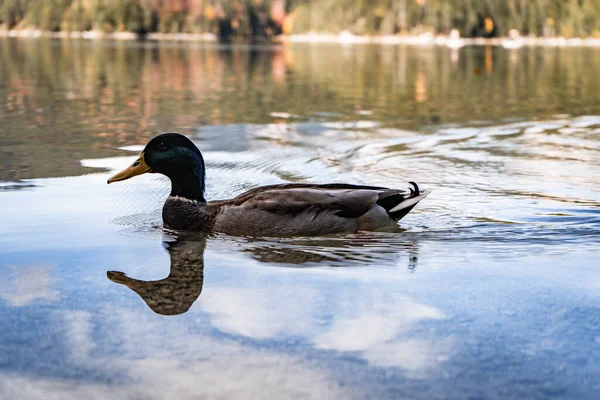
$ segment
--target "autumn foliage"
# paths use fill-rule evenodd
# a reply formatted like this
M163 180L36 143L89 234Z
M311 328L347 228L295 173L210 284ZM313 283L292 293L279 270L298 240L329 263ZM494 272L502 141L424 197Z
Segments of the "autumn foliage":
M506 35L509 30L516 29L524 35L579 37L600 37L600 0L457 0L453 1L439 0L0 0L0 28L9 29L33 28L50 31L79 31L96 30L106 32L128 31L143 34L150 32L173 33L215 33L224 39L235 38L268 38L281 33L337 33L345 31L361 35L393 34L446 33L455 28L464 36L487 36Z

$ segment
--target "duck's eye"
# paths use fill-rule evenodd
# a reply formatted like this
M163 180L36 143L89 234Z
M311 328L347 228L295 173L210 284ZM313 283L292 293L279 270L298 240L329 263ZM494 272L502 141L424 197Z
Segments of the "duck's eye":
M167 149L167 144L164 142L160 142L158 147L160 151L166 151Z

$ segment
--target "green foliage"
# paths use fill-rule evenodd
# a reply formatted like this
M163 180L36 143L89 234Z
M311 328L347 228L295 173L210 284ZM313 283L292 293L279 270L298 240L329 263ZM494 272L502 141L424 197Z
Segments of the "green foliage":
M386 34L407 32L418 33L426 29L440 33L447 33L453 28L457 29L465 36L488 36L493 33L483 30L483 22L485 18L490 18L494 21L495 35L506 35L510 29L516 29L525 34L530 34L538 36L563 35L568 37L597 35L600 31L600 1L594 0L456 0L450 1L438 0L306 0L297 2L297 16L294 22L294 32L338 32L342 30L348 30L356 34Z
M31 2L24 19L24 25L34 27L48 31L59 31L65 10L70 6L71 0L47 0L45 1L37 1Z
M0 24L6 25L9 28L13 28L22 21L26 13L31 7L35 2L32 0L0 0Z

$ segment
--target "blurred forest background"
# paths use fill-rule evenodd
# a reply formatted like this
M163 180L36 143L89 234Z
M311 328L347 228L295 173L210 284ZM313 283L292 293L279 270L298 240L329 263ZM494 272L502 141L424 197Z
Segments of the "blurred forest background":
M357 35L369 35L418 34L428 32L435 34L446 34L452 29L458 29L462 36L481 37L505 36L510 29L517 29L522 35L578 37L600 37L600 0L343 0L0 0L0 29L38 29L48 31L74 31L133 32L143 35L150 32L171 33L214 33L221 38L266 39L281 33L336 33L347 31Z

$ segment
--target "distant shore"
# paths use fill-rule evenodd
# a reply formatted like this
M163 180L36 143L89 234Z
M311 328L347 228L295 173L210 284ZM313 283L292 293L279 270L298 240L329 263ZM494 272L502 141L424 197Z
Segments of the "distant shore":
M305 34L280 35L274 38L273 42L303 43L318 44L340 44L344 45L373 43L378 44L397 45L446 46L452 48L459 48L465 46L502 46L508 48L518 48L524 46L564 47L600 47L600 38L531 37L527 36L515 38L502 37L496 38L455 38L444 35L423 34L415 36L403 35L392 35L370 36L354 35L348 32L337 34L309 33ZM68 32L64 31L53 32L30 29L22 29L18 30L0 30L0 37L38 38L43 37L64 39L111 40L125 41L143 39L151 41L179 41L202 42L218 42L218 37L211 33L192 34L188 33L151 33L142 36L132 32L123 32L107 33L100 31Z
M108 33L100 31L86 31L80 32L74 31L70 32L64 31L52 32L33 29L20 29L18 30L0 30L0 37L38 38L41 37L63 39L78 39L97 40L101 39L108 40L118 40L123 41L143 39L150 40L192 41L199 41L212 42L218 40L217 36L211 33L194 34L184 33L175 34L151 33L144 35L140 35L133 32L120 32Z
M556 47L560 46L583 47L600 47L600 38L572 38L554 37L550 38L538 37L525 37L511 38L507 37L489 38L455 38L445 35L424 34L415 36L401 35L371 36L363 36L353 35L347 32L343 32L340 34L298 34L280 37L280 40L297 43L328 43L351 44L371 43L396 45L417 45L424 46L431 45L446 46L452 48L456 48L475 45L480 46L501 46L509 48L516 48L524 46L539 46Z

